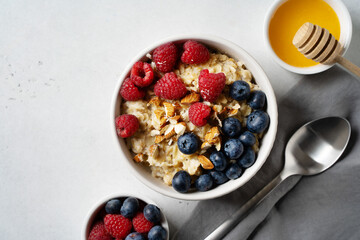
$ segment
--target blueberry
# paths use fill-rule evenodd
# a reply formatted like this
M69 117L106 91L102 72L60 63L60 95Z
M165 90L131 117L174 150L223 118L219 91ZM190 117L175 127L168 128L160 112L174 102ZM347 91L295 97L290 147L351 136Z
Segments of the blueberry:
M222 123L222 132L227 136L232 138L237 137L240 135L241 131L241 124L239 120L235 118L231 117L224 119Z
M172 180L172 185L175 190L179 192L183 193L187 192L190 188L191 184L191 178L189 173L183 170L179 171L174 175L174 176Z
M153 227L152 227L149 232L148 235L148 240L166 240L167 236L167 231L161 226L157 225Z
M160 209L156 206L152 204L149 204L145 206L143 212L145 218L149 221L153 223L157 223L160 222L161 218L161 214Z
M240 135L239 139L245 147L246 146L251 146L255 144L256 142L256 140L255 135L248 131L246 131L244 132Z
M264 92L259 90L254 90L256 91L251 92L248 100L247 101L248 104L252 109L259 110L263 108L265 104L266 100L266 96Z
M122 215L127 218L131 218L134 217L137 212L139 208L139 203L137 199L133 197L129 197L127 198L126 198L121 208L121 215Z
M240 140L238 139L230 139L225 142L223 152L224 150L225 155L230 159L236 159L240 157L243 151L243 146Z
M268 114L266 112L259 110L251 113L248 117L247 122L247 126L248 130L254 133L260 133L264 131L268 126L270 121Z
M136 232L132 232L134 233L131 233L128 235L127 236L125 239L126 240L145 240L145 238L141 235L143 234Z
M229 95L234 99L238 101L240 101L248 99L250 95L250 87L248 83L240 80L241 81L236 81L231 85Z
M200 175L198 179L195 182L195 187L200 191L207 191L212 188L213 184L213 180L211 176L208 174L202 174L204 175Z
M118 199L113 199L111 200L110 200L106 203L105 208L106 213L111 214L119 214L120 212L121 205L121 201Z
M226 171L226 176L230 179L235 179L239 178L242 174L242 169L238 164L234 163L229 166L229 167Z
M195 153L198 149L199 145L199 143L198 139L196 135L192 133L186 133L184 134L178 138L178 142L177 142L179 150L183 153L186 154L191 154Z
M255 161L255 153L251 147L247 147L244 152L241 156L237 161L238 165L244 168L247 168L253 165Z
M222 152L214 151L216 152L212 152L210 156L210 160L213 164L214 165L214 169L218 171L222 171L226 168L227 164L227 160L225 156Z
M225 174L225 173L218 171L212 170L214 171L210 171L209 175L213 178L214 182L218 185L220 185L228 181L229 180Z

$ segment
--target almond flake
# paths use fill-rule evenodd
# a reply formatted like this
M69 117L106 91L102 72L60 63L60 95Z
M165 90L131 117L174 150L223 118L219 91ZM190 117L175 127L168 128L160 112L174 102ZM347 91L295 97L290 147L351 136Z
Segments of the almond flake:
M159 146L155 144L153 146L152 144L149 148L149 152L151 157L155 158L158 157L159 153Z
M172 124L177 124L177 123L181 117L180 115L176 115L176 116L169 118L169 122Z
M182 100L181 98L181 103L184 104L191 104L197 102L201 101L200 100L200 94L198 94L194 92L191 93L183 98Z
M135 162L143 162L144 160L144 154L140 153L136 155L135 155L133 159L134 159Z
M221 112L223 108L222 105L214 105L213 108L214 112L219 113Z
M160 133L160 135L163 135L167 129L168 129L170 125L165 125L161 128Z
M205 141L205 142L202 143L201 148L201 149L206 150L212 147L212 143L211 145L210 143Z
M154 110L154 113L157 119L160 120L161 120L161 118L165 113L165 111L161 109L158 109Z
M186 127L186 123L184 122L179 122L181 123L177 123L174 128L176 134L183 135L185 133Z
M201 165L204 169L213 169L214 167L213 163L206 157L202 155L198 155L198 159Z
M216 144L215 142L215 147L217 151L220 151L221 149L221 139L219 136L219 140Z
M162 128L166 125L167 119L164 117L163 116L160 120L160 128Z
M149 102L149 104L153 104L158 107L161 105L161 99L157 96L152 98L151 98Z
M230 109L228 113L228 116L233 116L237 114L238 113L238 109Z
M165 138L168 139L172 137L174 134L175 136L175 132L174 125L170 125L167 129L164 134Z
M181 105L177 102L174 102L173 105L175 108L175 109L180 110L182 109Z
M175 109L174 105L168 102L163 102L163 104L165 108L165 112L167 117L173 117L175 114Z
M210 144L215 144L221 141L221 139L218 135L218 137L216 137L208 141Z
M204 138L206 139L204 140L210 143L212 143L213 139L217 138L220 134L220 132L218 128L219 127L212 127L206 134Z
M166 138L164 136L160 135L159 135L155 137L155 143L160 143L161 142Z
M160 131L158 130L151 130L150 132L150 136L155 137L153 136L160 135Z

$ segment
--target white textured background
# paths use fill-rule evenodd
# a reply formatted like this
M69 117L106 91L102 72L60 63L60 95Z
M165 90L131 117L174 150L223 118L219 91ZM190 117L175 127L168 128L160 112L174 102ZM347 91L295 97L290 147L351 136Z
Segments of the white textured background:
M263 23L265 14L272 1L268 0L246 1L157 1L96 1L92 0L86 1L50 1L0 0L0 225L1 239L79 239L84 219L89 209L100 199L107 195L121 191L135 191L146 195L158 203L167 216L173 233L191 214L196 202L180 201L163 196L145 187L128 172L117 154L118 150L110 131L110 105L115 85L123 69L139 51L156 41L175 34L200 33L214 34L234 42L241 46L257 60L268 75L278 98L282 96L298 81L305 77L287 72L274 63L265 50L263 35ZM353 39L346 57L360 66L360 8L357 0L343 0L353 19Z

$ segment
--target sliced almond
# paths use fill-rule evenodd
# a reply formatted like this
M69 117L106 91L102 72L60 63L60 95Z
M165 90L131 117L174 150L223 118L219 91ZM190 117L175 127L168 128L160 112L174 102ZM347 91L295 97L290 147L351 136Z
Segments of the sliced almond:
M201 148L201 149L206 150L212 147L212 143L211 145L210 143L205 141L205 142L202 143Z
M218 127L214 126L216 127L212 127L206 134L204 138L206 139L204 140L210 143L212 142L214 138L216 138L220 135L220 131L219 131Z
M160 120L160 128L162 128L166 125L167 121L168 120L164 117L163 116Z
M143 162L144 160L144 154L140 153L136 155L135 155L133 159L134 159L135 162Z
M153 146L152 144L149 148L149 152L151 157L155 158L158 157L159 153L159 146L155 144Z
M164 135L166 130L168 129L170 125L166 125L162 127L160 131L160 135Z
M228 113L228 116L233 116L237 114L238 113L238 109L230 109Z
M156 97L151 98L149 102L149 104L153 104L158 107L161 105L161 100L158 96L154 96Z
M220 151L221 149L221 139L219 136L219 140L216 144L215 142L215 147L217 151Z
M213 163L206 157L203 155L198 155L198 159L201 165L204 169L213 169L214 167Z
M181 104L180 106L179 102L174 102L173 105L175 108L175 109L180 110L182 109Z
M163 104L165 108L165 112L167 117L173 117L175 114L175 108L173 104L168 102L163 102Z
M174 134L175 136L175 132L174 125L170 125L167 129L164 134L165 138L168 139L172 137Z
M150 131L150 136L155 137L153 136L160 135L160 131L158 130L154 130L156 129Z
M218 135L218 137L216 137L208 141L210 144L215 144L221 141L221 139Z
M155 141L153 142L158 143L159 143L163 141L165 138L163 135L159 135L155 137Z
M169 118L169 122L172 124L177 124L177 123L181 117L180 115L176 115L176 116Z
M186 129L186 123L184 122L179 122L181 123L177 123L174 128L176 134L183 135L185 133Z
M215 111L213 112L220 113L223 109L222 105L215 105L211 108Z
M154 113L157 119L160 120L161 120L162 116L163 117L165 113L165 111L161 109L157 109L153 111L155 112Z
M197 102L201 101L200 100L200 94L193 92L183 98L182 100L181 98L181 103L184 104L191 104Z

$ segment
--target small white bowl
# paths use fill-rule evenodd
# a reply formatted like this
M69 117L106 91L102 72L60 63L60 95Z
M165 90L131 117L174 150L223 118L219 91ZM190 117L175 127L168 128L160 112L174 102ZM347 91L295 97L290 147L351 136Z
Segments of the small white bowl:
M265 73L259 65L250 55L237 45L227 40L215 36L203 35L186 35L182 36L177 36L165 39L157 43L153 44L139 53L128 65L124 70L115 89L112 105L111 120L112 131L114 137L119 144L120 150L120 155L119 160L124 161L133 174L142 182L149 187L154 190L169 197L186 200L200 200L216 198L231 192L240 187L250 180L259 170L266 160L273 146L276 136L278 121L278 115L276 98L269 80ZM260 150L257 156L257 159L253 166L247 169L241 177L235 180L231 180L206 192L199 191L186 193L180 193L176 191L171 187L166 185L159 179L152 176L150 170L144 167L139 164L135 163L129 150L126 145L125 141L117 136L114 120L120 113L121 96L119 94L119 90L123 81L128 75L134 63L144 58L147 53L151 53L154 49L162 44L169 42L184 42L190 39L197 41L228 55L236 60L242 61L253 76L256 82L265 93L267 97L267 112L270 118L270 124L268 129L262 140Z
M265 18L264 29L264 37L266 46L272 57L280 66L289 71L300 74L313 74L322 72L328 69L335 64L330 65L318 64L314 66L308 67L296 67L288 64L279 58L271 46L269 38L269 29L270 21L276 11L286 0L276 0L269 9L267 13ZM342 54L343 56L348 48L350 44L352 36L352 24L351 17L348 10L344 4L341 0L323 0L331 6L337 15L339 19L340 25L340 36L339 43L343 46L344 50Z
M147 204L152 204L157 206L161 209L157 204L150 199L146 197L137 195L135 195L132 193L118 193L106 197L102 199L94 205L88 213L85 219L82 230L81 237L82 240L87 240L89 236L91 229L90 229L94 221L101 210L104 209L107 202L112 199L134 197L141 201L145 202ZM162 214L161 222L158 224L161 225L167 232L167 240L169 240L170 235L168 222L164 213L161 210L161 216Z

